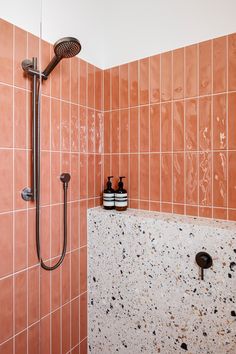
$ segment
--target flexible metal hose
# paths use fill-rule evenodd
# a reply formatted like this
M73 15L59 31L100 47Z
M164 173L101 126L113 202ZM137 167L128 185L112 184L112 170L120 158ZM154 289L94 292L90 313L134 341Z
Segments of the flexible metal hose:
M40 237L40 81L37 90L37 99L36 97L37 104L36 110L37 114L37 117L34 124L36 124L36 133L34 137L36 140L36 181L35 179L36 185L36 193L35 197L36 207L36 242L37 254L41 267L46 270L50 271L54 270L60 266L64 259L66 254L67 242L67 195L68 185L70 178L69 174L62 174L60 179L63 184L64 197L63 210L63 219L64 228L63 247L62 252L60 258L55 265L51 266L47 266L43 260L41 256Z

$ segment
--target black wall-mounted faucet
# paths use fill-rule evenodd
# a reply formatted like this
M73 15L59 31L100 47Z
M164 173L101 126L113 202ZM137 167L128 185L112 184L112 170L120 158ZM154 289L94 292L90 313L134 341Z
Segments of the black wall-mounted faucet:
M212 258L207 252L198 252L195 258L196 262L201 269L201 280L204 280L204 269L207 269L211 267L213 263Z

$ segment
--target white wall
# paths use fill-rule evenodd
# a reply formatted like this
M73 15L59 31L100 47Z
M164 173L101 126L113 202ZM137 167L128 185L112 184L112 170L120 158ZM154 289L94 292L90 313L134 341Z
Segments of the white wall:
M230 0L115 0L9 0L0 0L0 16L13 23L37 35L40 35L40 20L42 24L42 37L52 43L62 36L75 36L81 41L82 47L80 57L102 68L106 68L140 58L226 34L236 32L236 0Z
M104 17L104 24L106 29L104 67L108 67L169 50L226 34L228 34L236 31L236 0L128 0L105 0L106 4L106 11L109 16Z

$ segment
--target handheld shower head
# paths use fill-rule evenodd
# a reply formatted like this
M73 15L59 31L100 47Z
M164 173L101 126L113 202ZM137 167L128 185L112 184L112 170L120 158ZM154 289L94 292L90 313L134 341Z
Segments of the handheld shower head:
M81 46L80 42L76 38L70 37L66 37L57 41L54 45L54 51L55 55L50 62L43 72L46 78L52 71L59 62L64 58L70 58L76 56L81 50Z

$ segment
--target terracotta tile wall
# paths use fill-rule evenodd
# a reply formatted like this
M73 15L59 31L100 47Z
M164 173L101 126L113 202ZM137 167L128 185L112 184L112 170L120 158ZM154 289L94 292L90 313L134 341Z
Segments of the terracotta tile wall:
M128 190L130 207L222 219L236 220L236 33L158 55L146 58L106 70L104 76L104 177L111 174L115 176L122 175L127 176L125 185ZM116 177L114 185L118 185Z
M62 185L59 178L61 172L70 172L72 177L69 187L68 222L69 238L67 254L62 266L57 271L47 272L39 268L35 245L35 214L34 203L26 203L21 198L21 189L30 184L31 135L30 82L23 74L21 67L21 60L35 56L42 58L42 67L46 66L53 54L52 46L36 37L0 19L0 201L0 354L42 354L86 353L87 341L87 260L86 209L100 204L102 162L102 139L103 125L102 102L102 71L77 58L62 61L42 87L41 141L42 153L41 239L42 255L49 265L57 260L60 253L63 231Z

